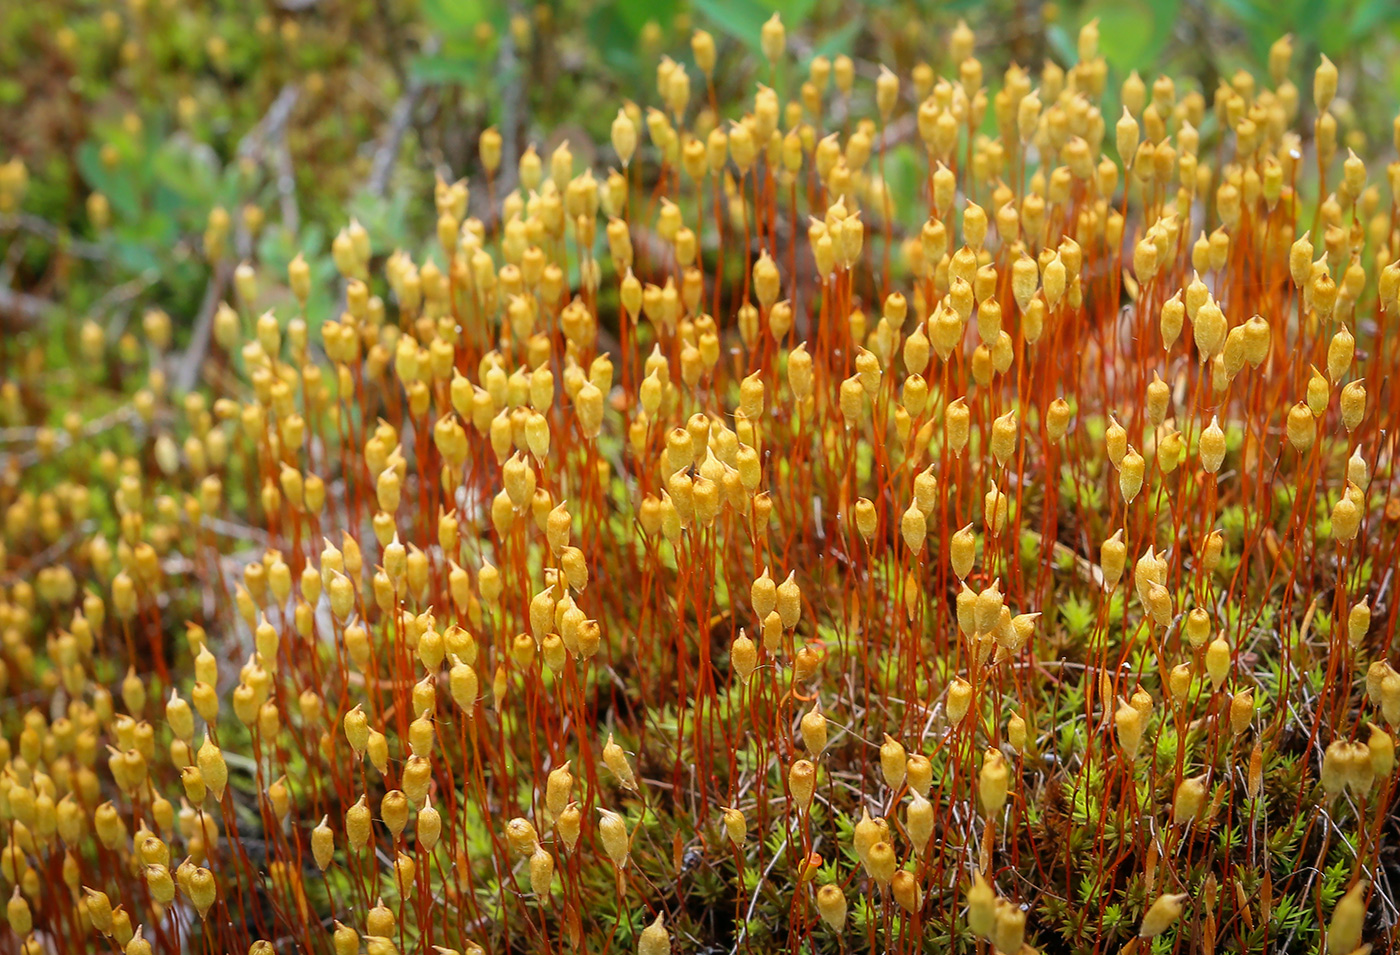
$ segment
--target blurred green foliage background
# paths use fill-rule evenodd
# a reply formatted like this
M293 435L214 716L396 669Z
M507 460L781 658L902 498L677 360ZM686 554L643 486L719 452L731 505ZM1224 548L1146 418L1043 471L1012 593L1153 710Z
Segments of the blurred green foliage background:
M1337 113L1345 143L1374 161L1393 159L1391 120L1400 95L1400 19L1393 0L946 0L942 2L817 0L355 0L53 1L5 4L0 20L0 162L22 159L27 178L18 209L0 210L0 320L9 331L56 318L94 318L119 334L129 316L151 306L166 309L179 329L192 325L213 273L198 240L212 208L226 208L239 226L233 256L257 259L269 282L281 282L285 264L299 249L328 278L330 236L354 216L367 226L380 253L430 231L432 177L479 179L476 139L491 124L506 136L506 166L530 142L544 154L565 137L581 161L608 167L608 125L623 99L653 104L656 63L664 53L690 66L689 37L697 26L712 31L721 47L716 92L720 115L738 116L755 78L794 93L812 56L847 52L857 61L857 96L870 96L880 63L906 76L921 61L950 76L946 37L960 18L973 28L989 79L1014 61L1036 72L1045 60L1073 63L1078 26L1097 17L1113 90L1131 64L1152 63L1210 93L1239 68L1263 76L1269 44L1286 31L1295 37L1294 81L1305 91L1320 52L1330 54L1342 71ZM760 24L776 10L786 22L796 65L770 76L757 50Z

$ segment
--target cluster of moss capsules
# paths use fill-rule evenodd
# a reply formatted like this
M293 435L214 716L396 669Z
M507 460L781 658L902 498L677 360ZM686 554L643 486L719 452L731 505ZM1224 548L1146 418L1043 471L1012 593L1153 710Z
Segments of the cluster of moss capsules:
M1290 79L1288 39L1273 46L1267 86L1241 71L1206 99L1163 78L1122 82L1112 151L1105 151L1107 70L1090 23L1072 68L1009 69L993 93L965 26L949 36L950 78L921 63L908 78L818 56L791 101L760 84L748 113L722 124L713 101L714 40L695 34L692 70L667 58L656 71L660 107L624 106L611 126L616 169L578 171L567 143L504 174L500 136L482 135L478 181L438 182L436 235L416 253L383 250L353 221L332 244L343 307L329 319L306 314L312 270L238 264L199 389L172 394L169 316L147 313L144 384L117 413L26 423L24 385L46 373L33 355L0 391L6 429L0 802L9 935L19 951L370 952L694 950L1141 951L1391 950L1396 669L1394 437L1400 397L1387 383L1400 290L1400 162L1388 169L1389 207L1354 153L1337 167L1336 68L1323 58L1307 109ZM919 157L919 209L897 208L881 171L899 149ZM75 341L92 365L113 361L103 329L88 324ZM786 35L776 16L762 30L770 70L786 69ZM212 215L203 241L211 260L228 249L229 215ZM0 182L16 205L25 179L17 165Z

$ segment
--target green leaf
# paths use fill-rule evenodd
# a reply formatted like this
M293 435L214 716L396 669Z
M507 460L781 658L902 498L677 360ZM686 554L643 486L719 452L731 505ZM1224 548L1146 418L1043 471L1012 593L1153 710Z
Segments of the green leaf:
M759 49L762 26L776 12L782 21L789 30L805 22L816 6L816 0L770 0L766 3L759 0L696 0L695 9L705 19L717 28L748 45L755 50ZM850 26L859 28L859 21L854 21Z
M1385 21L1394 8L1393 0L1371 0L1360 4L1354 10L1349 26L1350 35L1354 39L1362 39L1368 36L1371 32Z
M842 52L852 49L856 38L860 32L862 25L858 20L853 20L845 26L827 35L814 46L812 56L822 55L830 58Z
M489 4L483 0L422 0L421 8L424 19L435 31L453 37L470 38L481 21L489 19L501 21L499 25L504 25L507 9L505 4Z
M1099 50L1117 76L1126 76L1133 68L1155 61L1168 35L1165 25L1157 22L1156 11L1143 0L1103 0L1087 5L1083 12L1083 23L1098 17L1100 37Z
M426 55L415 58L410 66L410 74L423 82L434 84L468 83L478 78L480 71L480 63L476 56L449 55L441 53L434 55Z

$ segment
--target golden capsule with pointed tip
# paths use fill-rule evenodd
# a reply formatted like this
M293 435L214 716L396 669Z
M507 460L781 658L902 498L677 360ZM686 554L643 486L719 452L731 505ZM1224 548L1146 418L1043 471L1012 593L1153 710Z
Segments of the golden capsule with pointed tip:
M1157 448L1157 461L1160 471L1165 475L1173 473L1180 463L1185 449L1185 444L1179 431L1173 430L1159 440Z
M1026 722L1018 713L1013 712L1007 723L1007 741L1015 751L1024 755L1028 744L1028 730Z
M1315 418L1324 415L1330 401L1330 386L1327 380L1314 365L1306 387L1305 401L1308 409Z
M1347 624L1347 637L1349 646L1355 648L1360 646L1370 628L1372 616L1368 601L1364 599L1359 603L1354 605L1348 613Z
M856 528L858 532L865 541L869 545L873 539L878 528L878 514L873 502L866 498L862 497L857 499L854 507Z
M1055 309L1063 297L1068 283L1068 275L1066 266L1062 258L1057 252L1044 266L1042 270L1041 281L1043 291L1047 305L1051 310Z
M636 149L638 137L636 126L624 108L619 110L611 125L611 142L625 170L626 169Z
M913 795L906 813L906 830L915 854L922 857L928 846L936 826L936 814L929 800L916 791Z
M999 815L1007 800L1009 784L1009 774L1003 754L998 749L988 749L985 755L978 782L978 794L985 816L991 818Z
M670 937L664 925L662 912L658 912L654 920L644 928L639 937L637 951L639 955L670 955L671 949Z
M999 489L994 481L989 481L989 491L984 495L983 504L984 531L996 537L1006 525L1009 511L1009 497Z
M380 816L389 830L392 837L397 840L402 833L406 826L409 812L409 800L403 791L395 789L386 793L381 802Z
M1383 688L1387 680L1396 672L1386 660L1379 660L1372 663L1368 669L1366 677L1367 697L1372 704L1380 705L1383 698ZM62 809L62 802L59 807Z
M397 920L393 911L386 905L381 897L376 900L376 904L366 913L366 926L368 937L387 937L395 932Z
M907 759L904 747L887 733L880 748L880 759L883 778L888 786L892 789L897 789L905 781L907 770Z
M314 860L320 870L325 871L332 860L334 852L334 834L328 824L328 816L323 816L322 820L312 832L311 844Z
M956 726L961 723L971 708L974 693L972 684L959 676L949 685L945 707L950 723Z
M881 818L871 818L868 807L862 806L862 817L853 828L853 847L863 866L869 871L869 851L876 843L889 840L889 825Z
M896 903L908 913L912 915L922 907L923 899L923 894L917 878L913 873L903 869L899 869L893 873L891 881L891 890Z
M771 654L777 654L782 648L783 627L781 617L775 609L765 617L762 623L762 641L764 649Z
M1043 298L1037 295L1031 299L1023 313L1020 330L1026 344L1035 344L1043 335L1046 312L1046 304ZM1076 280L1075 288L1079 287Z
M563 811L570 801L574 778L570 770L570 762L568 760L548 773L546 787L546 806L551 816L557 818Z
M995 419L992 426L992 433L990 445L993 456L999 467L1005 467L1015 450L1017 434L1016 410L1012 409Z
M898 864L897 857L891 844L887 841L882 840L873 844L869 849L866 860L867 867L873 879L884 888L889 886L895 874Z
M549 896L554 873L554 857L540 846L531 854L529 862L529 879L532 892L538 896L544 897Z
M1153 279L1158 271L1159 255L1156 243L1152 238L1153 233L1149 232L1147 236L1135 245L1132 259L1133 271L1139 283L1145 285Z
M1058 443L1065 435L1072 417L1071 407L1063 397L1057 397L1047 408L1045 421L1046 425L1047 435L1052 443Z
M1221 690L1228 676L1232 662L1232 653L1229 645L1223 636L1219 636L1207 646L1205 657L1205 664L1207 673L1216 691Z
M1119 483L1120 491L1126 503L1131 503L1142 489L1145 471L1145 461L1139 452L1130 445L1119 464Z
M777 300L781 285L781 278L778 268L766 249L761 251L760 256L753 266L752 274L754 293L762 308L769 309Z
M1230 329L1226 337L1222 350L1215 358L1223 372L1225 380L1232 380L1243 368L1246 362L1245 355L1245 348L1244 325L1239 325Z
M997 626L998 620L1004 608L1004 600L1000 590L999 579L994 581L978 594L974 608L974 620L975 632L979 634L985 634L993 632Z
M1231 730L1234 735L1238 735L1246 730L1254 717L1255 705L1252 688L1247 687L1232 696L1229 711L1229 721Z
M193 714L188 703L180 697L177 691L172 687L170 700L166 704L165 711L167 720L175 736L179 739L189 742L193 740L195 728Z
M1125 105L1121 116L1115 125L1115 141L1120 159L1126 165L1132 162L1137 153L1140 139L1140 129L1139 125Z
M1186 316L1186 306L1182 299L1180 290L1163 304L1159 317L1159 329L1164 349L1169 351L1180 336L1183 329Z
M1224 534L1216 528L1202 540L1201 560L1202 566L1206 574L1213 573L1223 555L1224 543Z
M765 567L760 576L753 581L750 588L751 603L755 614L760 620L764 618L777 608L777 587L771 576L769 568Z
M976 592L972 591L964 579L960 584L960 588L956 598L955 610L959 629L964 635L971 637L975 635L976 627L975 622Z
M32 912L28 903L21 893L20 887L16 885L7 904L7 920L10 928L19 938L27 935L33 930L33 919Z
M134 933L131 923L130 915L122 904L113 909L112 918L111 938L116 942L118 947L124 949L127 944L131 942L134 937Z
M974 350L971 363L972 375L975 384L980 387L986 387L990 385L995 373L995 363L990 349L985 345L979 344Z
M1213 300L1207 299L1198 309L1193 320L1193 332L1194 340L1203 362L1210 360L1222 351L1228 330L1227 322L1222 310Z
M1105 431L1105 444L1108 457L1114 468L1120 468L1122 461L1128 450L1128 439L1126 431L1117 420L1115 416L1110 414L1108 426Z
M616 868L621 869L626 867L629 855L630 840L623 817L616 813L600 807L599 810L601 817L598 827L599 837L605 851Z
M901 533L906 546L911 553L916 557L921 554L928 534L927 520L923 512L918 506L917 502L912 502L903 514L901 520Z
M76 846L83 836L86 826L86 819L81 806L76 800L74 794L69 792L56 805L56 831L65 844L71 847Z
M1288 440L1299 454L1305 453L1313 446L1316 436L1316 429L1314 413L1306 402L1300 401L1291 407L1288 413L1286 429Z
M1309 285L1313 310L1321 320L1327 321L1332 318L1338 298L1339 288L1326 267L1324 257L1314 272Z
M103 935L110 935L112 928L112 916L113 910L109 898L106 893L83 886L84 897L88 918L93 928Z
M1184 303L1187 317L1195 322L1201 308L1212 300L1210 289L1197 273L1185 289Z
M1141 710L1130 704L1121 704L1115 713L1115 726L1120 747L1130 763L1136 760L1146 727L1146 718Z
M1335 905L1328 927L1326 939L1326 950L1329 955L1346 955L1355 951L1360 943L1366 917L1366 893L1369 887L1369 881L1361 880L1349 889Z
M1003 607L996 632L996 641L1011 654L1016 653L1029 642L1035 631L1035 622L1042 616L1039 612L1011 615L1008 608Z
M1173 700L1180 704L1185 703L1189 693L1192 677L1190 664L1182 663L1173 667L1168 676L1168 689Z
M1147 386L1146 407L1149 420L1155 426L1160 426L1166 419L1170 397L1170 388L1161 378L1159 374L1154 370L1152 382Z
M1376 779L1383 781L1388 778L1393 771L1396 764L1395 743L1391 736L1374 724L1369 724L1370 735L1366 744L1372 772Z
M197 762L204 784L213 795L216 802L221 801L228 779L228 770L221 751L213 742L206 730L205 739L197 754Z
M1366 403L1366 390L1362 379L1357 379L1350 382L1342 388L1340 395L1340 402L1343 424L1348 433L1353 432L1361 422L1365 415Z
M1224 458L1226 451L1225 435L1218 422L1218 416L1213 415L1211 422L1202 432L1199 447L1202 467L1207 473L1214 474L1218 472Z
M410 803L414 805L424 805L432 780L432 761L425 756L415 752L405 763L402 775L401 785Z
M788 776L788 783L789 791L795 800L800 811L806 813L809 809L814 795L817 771L815 765L807 759L798 759L791 765Z
M903 409L910 417L910 423L915 418L922 416L928 404L928 386L926 381L920 374L912 374L906 378L901 395L903 403ZM927 444L927 435L931 434L932 421L925 423L919 432L921 443ZM901 433L901 441L907 440ZM900 409L896 408L896 415Z
M211 871L207 868L196 866L190 872L182 887L199 914L201 920L205 919L217 898L217 883Z
M577 802L568 804L555 820L555 831L566 847L571 851L575 848L581 835L582 814Z
M354 928L344 925L338 921L334 921L333 940L333 947L336 955L358 955L360 948L360 939Z
M387 736L377 730L371 730L367 744L367 755L371 763L382 776L387 773L389 757Z
M776 601L775 608L781 619L783 627L790 631L795 630L800 620L802 601L800 588L796 580L795 571L790 571L788 575L776 589Z
M1035 259L1023 252L1013 264L1011 281L1013 296L1020 311L1024 314L1032 302L1039 283L1039 268Z
M860 421L864 407L865 391L858 375L854 375L841 381L839 393L839 407L847 430L853 429Z
M1204 646L1210 635L1211 625L1210 617L1207 611L1197 606L1189 612L1183 626L1183 631L1192 647L1197 648Z
M789 353L787 371L789 386L795 399L800 403L811 397L813 393L813 359L806 349L806 342L801 342Z
M821 886L817 891L816 903L819 914L823 921L834 931L840 933L844 928L847 917L847 900L839 885L829 883Z
M931 346L925 330L925 324L921 322L916 325L914 330L905 340L902 352L906 373L910 375L922 375L928 368L931 357Z
M138 925L123 949L123 955L152 955L153 949L149 941L145 939L143 934L144 926ZM257 955L264 955L271 952L270 943L262 943L268 947L259 951ZM32 949L26 947L24 951L26 955L32 951L37 955L38 951L37 945ZM255 941L254 946L259 945Z
M474 718L476 701L479 695L479 680L473 668L454 654L451 658L452 664L448 675L449 691L454 701L465 713L469 719Z
M603 749L603 762L624 788L635 791L638 789L635 775L621 746L615 742L611 732Z
M401 901L406 902L412 898L416 885L416 862L412 857L400 851L393 862L393 881L399 893Z
M1024 933L1027 916L1025 911L1018 906L1004 899L998 899L995 908L995 920L991 935L993 946L1000 952L1020 952L1024 943Z
M955 574L960 580L967 578L975 563L977 541L972 522L952 534L949 546L950 564Z
M1371 764L1371 748L1362 742L1349 742L1344 745L1343 761L1341 768L1345 785L1356 795L1367 795L1376 779Z
M819 699L800 721L800 730L807 752L814 758L820 755L826 749L828 734L828 722L826 717L822 714Z
M1271 343L1271 334L1268 321L1260 315L1256 314L1246 321L1243 326L1243 350L1245 359L1252 367L1257 368L1265 361L1268 356Z
M994 889L985 879L980 869L974 869L973 878L966 891L966 897L968 908L968 928L977 937L990 940L996 928L997 916L997 897Z
M327 588L331 609L337 619L343 622L348 618L354 607L355 595L353 584L348 577L338 571L334 571Z
M1145 914L1139 929L1138 937L1146 939L1155 938L1171 926L1182 914L1185 902L1189 896L1185 894L1163 894L1154 901Z
M505 831L508 844L515 854L521 858L528 858L535 850L539 843L538 834L533 824L528 820L522 817L515 817L508 821Z
M346 839L349 840L351 849L359 850L370 844L372 823L370 816L370 802L361 794L360 799L346 811Z
M932 517L937 501L937 494L938 486L933 463L915 475L913 484L914 498L914 505L927 518Z
M1344 494L1334 505L1330 515L1332 534L1340 543L1346 543L1354 539L1358 534L1362 517L1362 511L1355 501L1348 495Z
M970 409L964 398L960 397L948 404L945 410L945 438L950 448L956 456L960 456L967 444L970 426Z

